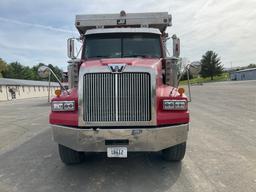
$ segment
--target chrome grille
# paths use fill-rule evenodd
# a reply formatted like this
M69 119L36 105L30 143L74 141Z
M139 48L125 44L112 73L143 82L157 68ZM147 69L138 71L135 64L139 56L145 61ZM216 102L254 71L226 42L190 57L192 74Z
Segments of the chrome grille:
M88 122L106 122L117 121L121 122L134 121L151 121L151 96L150 75L147 73L90 73L84 75L84 120Z

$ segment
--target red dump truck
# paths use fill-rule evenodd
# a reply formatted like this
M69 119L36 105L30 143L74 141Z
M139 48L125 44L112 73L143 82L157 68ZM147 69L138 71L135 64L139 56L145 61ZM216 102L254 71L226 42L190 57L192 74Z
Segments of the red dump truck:
M51 102L51 111L49 119L53 132L54 140L59 144L59 154L62 161L66 164L73 164L82 162L85 152L104 152L109 157L126 158L130 152L154 152L161 151L164 159L170 161L181 161L185 154L187 137L189 128L189 122L188 99L184 93L184 89L178 87L178 72L179 52L180 46L179 39L173 34L173 55L169 57L166 45L168 38L167 27L171 26L172 18L167 12L145 13L128 13L122 11L118 14L77 15L75 25L80 34L79 38L70 38L67 44L69 61L68 72L69 89L65 91L56 91L56 95ZM80 58L75 57L75 40L82 42Z

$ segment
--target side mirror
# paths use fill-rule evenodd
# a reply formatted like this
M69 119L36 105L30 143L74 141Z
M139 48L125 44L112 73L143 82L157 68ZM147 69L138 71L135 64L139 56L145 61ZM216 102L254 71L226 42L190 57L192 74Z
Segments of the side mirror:
M47 66L43 65L39 67L38 70L38 75L42 78L50 77L49 76L51 73L55 78L59 84L61 88L67 92L69 94L68 90L63 86L60 80L57 75L52 71L54 70L52 70ZM49 80L50 82L50 79Z
M177 57L177 59L180 55L180 39L175 35L172 36L173 42L173 57Z
M191 71L193 75L198 76L201 70L201 64L202 63L198 62L195 61L191 63L190 66L190 71Z
M71 59L75 59L76 58L75 55L75 42L74 38L69 38L67 41L67 56Z
M49 76L50 72L49 68L48 67L43 65L44 66L40 66L38 69L38 75L42 78L47 78Z

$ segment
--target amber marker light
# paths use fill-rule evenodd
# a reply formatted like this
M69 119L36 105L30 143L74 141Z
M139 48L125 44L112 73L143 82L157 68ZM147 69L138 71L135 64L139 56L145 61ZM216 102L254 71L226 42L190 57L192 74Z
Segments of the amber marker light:
M180 87L179 89L178 87L178 92L180 95L180 96L184 95L182 94L185 93L185 89Z
M59 89L58 89L56 91L55 89L55 94L58 98L61 94L61 90Z

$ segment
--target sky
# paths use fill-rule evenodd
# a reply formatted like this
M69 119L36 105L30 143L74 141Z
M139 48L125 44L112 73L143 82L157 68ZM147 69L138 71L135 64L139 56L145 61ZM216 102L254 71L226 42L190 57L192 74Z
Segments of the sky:
M47 64L51 64L56 65L65 70L67 66L66 45L67 38L79 36L74 25L76 14L118 13L124 9L128 15L131 12L158 12L167 11L172 14L173 22L173 26L168 29L169 35L175 34L180 37L181 43L181 57L185 57L190 61L199 61L204 53L208 50L214 50L221 58L222 64L227 68L239 66L245 66L251 63L256 63L256 0L229 0L225 1L217 0L115 0L96 0L92 1L84 0L36 0L0 0L0 57L8 62L18 61L24 65L32 66L41 62ZM171 51L172 42L168 42L168 47Z

